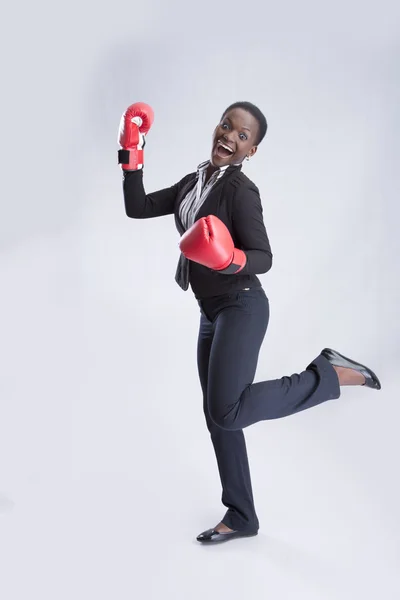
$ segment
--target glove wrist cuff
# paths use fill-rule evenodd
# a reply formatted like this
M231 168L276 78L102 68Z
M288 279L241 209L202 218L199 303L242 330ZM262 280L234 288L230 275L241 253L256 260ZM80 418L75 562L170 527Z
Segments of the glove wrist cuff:
M118 162L123 170L138 170L143 168L144 162L144 151L136 148L134 149L120 149L118 152Z
M247 257L244 251L234 248L232 260L228 267L218 271L219 273L224 274L235 274L240 272L245 266L247 261Z

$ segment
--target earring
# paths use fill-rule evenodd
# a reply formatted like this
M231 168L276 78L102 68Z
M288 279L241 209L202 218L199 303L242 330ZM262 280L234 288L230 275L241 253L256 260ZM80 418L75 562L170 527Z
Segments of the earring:
M250 158L247 154L246 159L248 162L250 159Z

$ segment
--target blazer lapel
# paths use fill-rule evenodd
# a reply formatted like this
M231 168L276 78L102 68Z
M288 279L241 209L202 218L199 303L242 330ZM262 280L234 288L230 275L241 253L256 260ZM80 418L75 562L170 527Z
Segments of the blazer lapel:
M197 184L197 178L195 174L194 177L189 180L182 188L178 194L176 199L174 212L176 227L181 236L186 232L185 228L179 216L179 208L181 203L186 196L189 191Z

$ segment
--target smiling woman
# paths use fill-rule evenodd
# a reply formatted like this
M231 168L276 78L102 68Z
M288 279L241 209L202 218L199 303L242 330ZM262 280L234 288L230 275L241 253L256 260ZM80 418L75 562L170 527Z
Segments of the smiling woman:
M140 102L129 107L122 117L119 136L120 145L119 160L123 170L123 187L126 215L132 218L148 218L174 214L176 227L181 236L180 243L181 254L175 280L186 291L190 285L199 305L200 323L197 352L198 371L203 395L203 406L206 422L215 451L222 487L222 501L227 511L217 526L200 534L196 539L202 543L217 543L258 534L259 524L254 504L246 447L243 429L260 421L284 417L340 397L340 385L359 385L380 390L380 381L370 369L326 347L301 373L253 384L260 350L269 322L269 302L257 275L268 272L272 265L272 253L264 222L260 194L257 187L241 170L244 159L254 156L267 131L267 122L261 111L250 102L238 102L226 109L214 132L210 159L200 164L195 172L188 175L170 187L147 195L143 183L143 156L144 138L153 123L153 110Z

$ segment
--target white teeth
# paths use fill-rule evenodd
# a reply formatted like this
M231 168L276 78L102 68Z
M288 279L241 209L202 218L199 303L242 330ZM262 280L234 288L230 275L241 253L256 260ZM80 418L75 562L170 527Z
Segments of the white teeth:
M228 146L224 144L220 141L218 141L219 145L221 146L232 153L233 153L233 150Z

